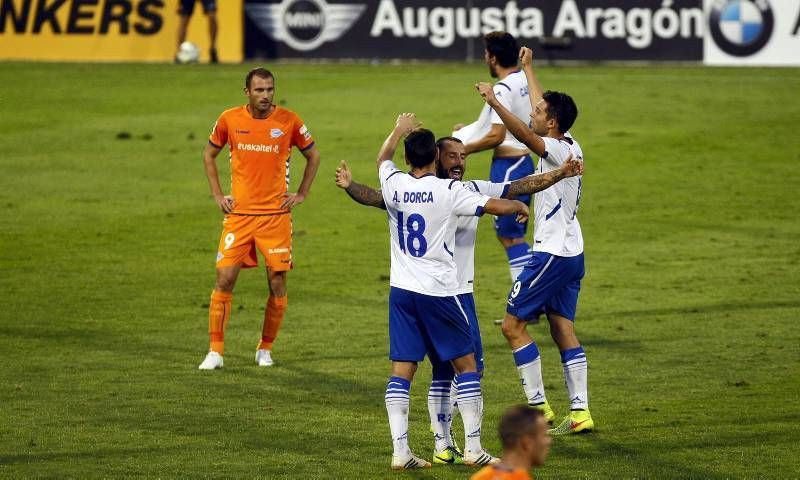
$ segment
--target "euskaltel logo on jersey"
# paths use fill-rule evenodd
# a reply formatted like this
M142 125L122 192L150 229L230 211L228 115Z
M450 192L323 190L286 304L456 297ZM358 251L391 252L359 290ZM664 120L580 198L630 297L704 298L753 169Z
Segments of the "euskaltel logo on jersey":
M316 49L324 43L338 40L361 17L367 5L355 4L330 4L323 0L284 0L278 4L245 4L245 11L248 17L257 25L260 30L273 39L281 42L298 51L310 51Z
M716 45L727 54L740 57L749 56L759 51L770 41L774 28L774 16L769 0L716 0L712 5L709 14L709 25L712 38Z

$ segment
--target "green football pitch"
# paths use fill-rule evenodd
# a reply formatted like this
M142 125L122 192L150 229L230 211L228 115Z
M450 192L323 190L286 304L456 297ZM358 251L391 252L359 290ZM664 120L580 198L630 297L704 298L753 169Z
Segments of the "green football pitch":
M0 477L290 478L468 478L467 467L441 467L418 473L390 473L391 445L383 399L388 372L387 311L389 256L385 213L357 205L332 183L336 164L345 158L360 181L377 185L373 158L398 113L412 111L437 134L446 134L454 123L472 121L482 106L472 84L489 78L484 66L451 64L388 66L276 65L278 101L303 115L324 157L311 196L294 213L295 270L289 276L289 311L274 351L277 366L264 370L253 365L267 291L263 268L241 274L226 337L226 368L206 373L196 370L207 349L207 311L221 217L209 193L200 158L208 134L221 110L246 101L241 91L248 66L88 65L1 63L0 68L0 289L3 301L0 328ZM800 73L797 69L623 68L541 68L543 86L572 93L581 111L573 132L582 144L587 161L580 215L586 243L587 270L575 325L589 357L591 409L598 429L593 434L555 439L547 465L535 471L536 478L797 478L800 372L800 173ZM494 320L501 317L509 284L506 259L489 218L482 220L476 252L476 299L486 351L484 445L499 454L496 426L503 409L524 400L512 357ZM547 395L559 415L568 407L559 358L544 324L529 328L541 347ZM419 454L431 458L426 403L429 369L425 363L412 387L410 444ZM487 178L489 154L469 157L466 178ZM292 185L297 185L305 161L295 153ZM220 156L221 173L227 186L228 164Z

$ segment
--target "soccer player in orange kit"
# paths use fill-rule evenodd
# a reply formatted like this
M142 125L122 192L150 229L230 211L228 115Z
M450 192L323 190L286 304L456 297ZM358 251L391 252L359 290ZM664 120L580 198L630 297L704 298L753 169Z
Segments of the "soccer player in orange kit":
M498 430L503 448L503 454L500 462L486 467L472 476L470 480L532 480L529 472L532 467L543 465L549 452L551 441L548 431L549 426L542 412L526 405L513 406L506 411L501 419Z
M211 370L223 367L224 331L230 316L233 289L241 269L258 266L257 249L265 258L270 292L266 308L261 339L255 356L258 366L272 366L271 350L287 309L286 272L292 268L292 223L290 211L307 197L320 163L320 155L307 128L298 115L287 109L274 105L275 79L271 71L256 67L246 75L244 92L249 104L225 110L215 124L203 155L205 170L214 199L225 215L216 261L216 282L209 306L209 325L210 349L199 369ZM288 193L290 156L293 147L297 147L308 161L297 193ZM227 143L230 151L232 193L227 197L222 191L215 162L218 155Z

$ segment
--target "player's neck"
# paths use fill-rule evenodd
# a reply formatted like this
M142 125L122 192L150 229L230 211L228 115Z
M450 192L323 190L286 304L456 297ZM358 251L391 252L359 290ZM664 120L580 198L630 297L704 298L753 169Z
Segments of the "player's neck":
M502 81L509 75L519 70L519 66L507 67L501 67L497 66L495 70L498 76L498 81Z
M545 136L556 139L561 139L565 138L565 135L556 129L549 129L547 135Z
M498 465L499 467L513 470L517 470L521 469L529 472L532 467L530 460L526 458L522 455L516 453L512 451L513 452L504 452L501 460Z
M274 111L276 107L272 103L266 111L260 112L252 107L249 103L246 107L248 112L252 118L257 119L265 119L269 117Z
M421 168L412 167L410 171L410 175L416 178L419 178L429 174L435 176L435 164L430 164L432 165Z

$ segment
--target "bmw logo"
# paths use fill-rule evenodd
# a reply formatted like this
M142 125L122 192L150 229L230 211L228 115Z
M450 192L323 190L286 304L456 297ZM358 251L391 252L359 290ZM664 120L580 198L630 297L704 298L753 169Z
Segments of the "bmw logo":
M712 5L709 19L711 35L714 41L721 50L733 56L749 56L761 50L767 43L772 35L774 24L774 16L768 0L716 0Z

